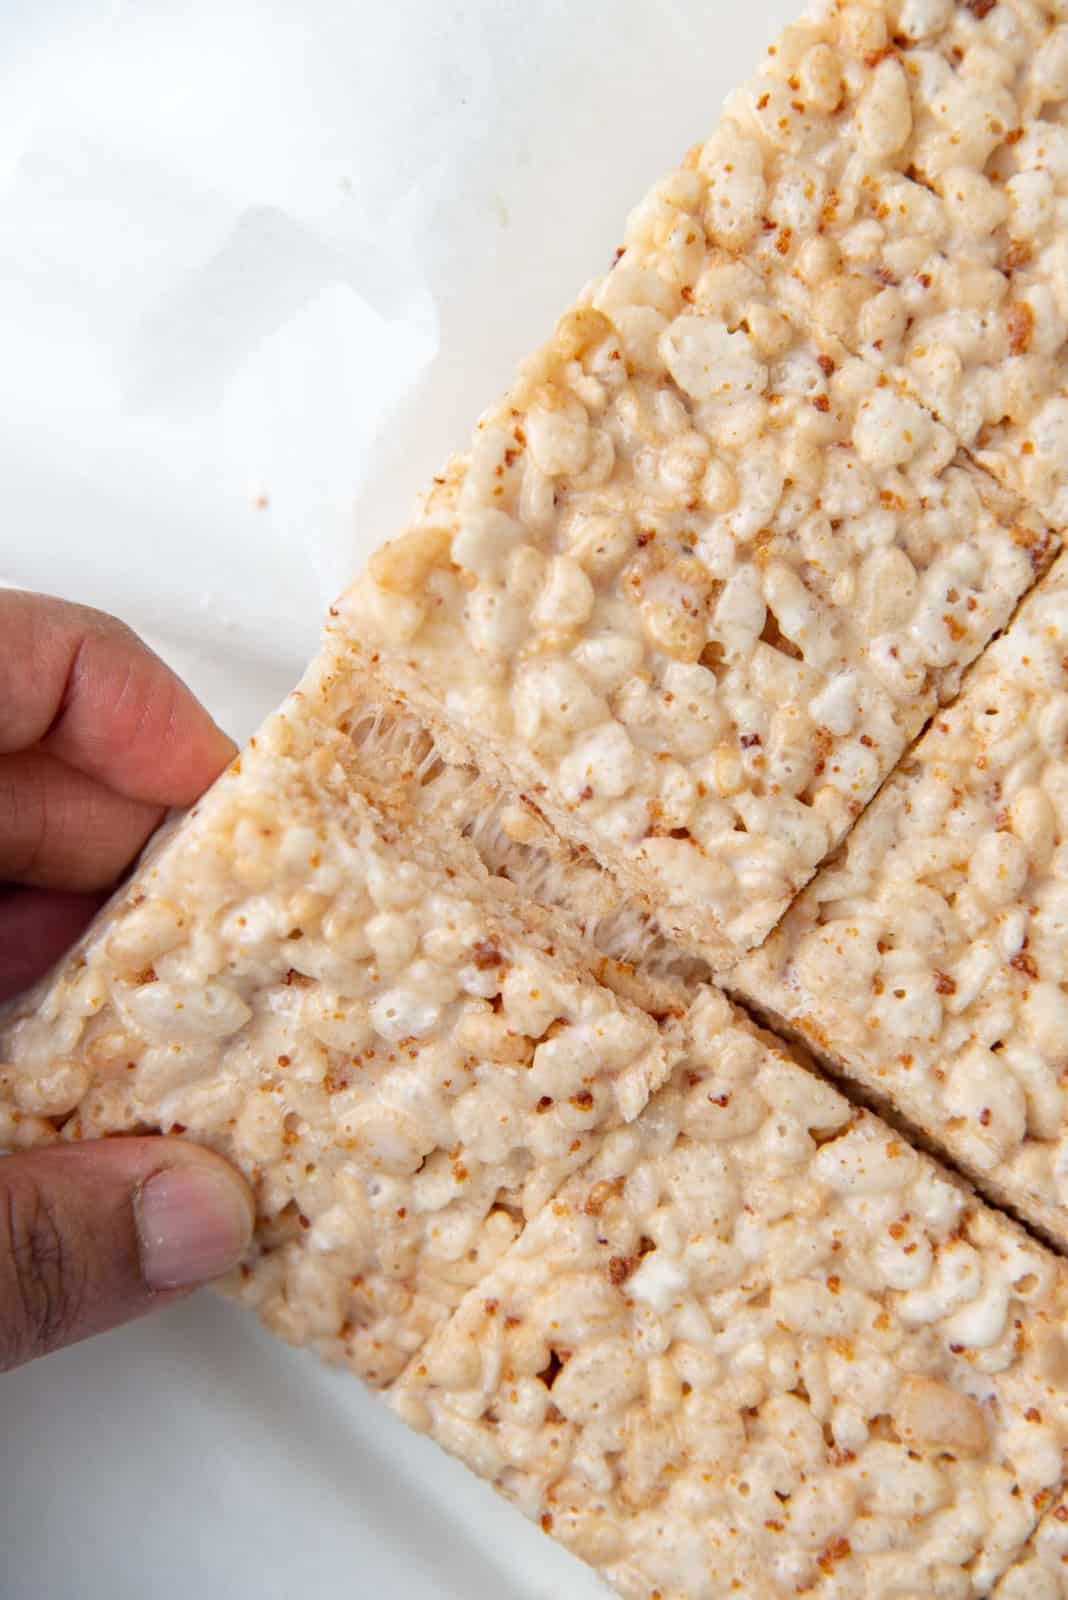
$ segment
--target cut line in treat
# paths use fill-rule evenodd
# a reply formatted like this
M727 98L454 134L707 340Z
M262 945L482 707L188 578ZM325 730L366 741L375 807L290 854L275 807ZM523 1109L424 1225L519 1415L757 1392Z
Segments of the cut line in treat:
M736 992L803 1039L843 1075L878 1093L944 1149L991 1194L1063 1246L1068 1242L1068 1115L1062 1066L1068 1000L1064 908L1068 903L1068 768L1064 753L1068 707L1068 560L1063 555L970 674L960 698L937 717L863 817L839 854L814 880L763 948L749 956L731 976Z

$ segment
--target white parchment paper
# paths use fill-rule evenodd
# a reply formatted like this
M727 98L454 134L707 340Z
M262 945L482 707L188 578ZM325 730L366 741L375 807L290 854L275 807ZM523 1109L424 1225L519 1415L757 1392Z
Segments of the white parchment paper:
M525 0L135 0L9 0L0 9L0 581L66 595L122 614L175 664L236 736L244 736L292 683L315 646L321 610L372 546L395 530L421 486L579 286L609 261L629 205L713 122L720 102L795 8L785 0ZM517 1597L594 1595L595 1582L471 1480L379 1414L355 1386L274 1345L226 1307L206 1299L2 1381L0 1589L6 1600L171 1600L318 1595Z

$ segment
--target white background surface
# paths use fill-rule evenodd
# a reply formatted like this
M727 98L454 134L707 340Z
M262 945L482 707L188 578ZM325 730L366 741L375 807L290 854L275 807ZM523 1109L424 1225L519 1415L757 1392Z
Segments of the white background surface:
M415 493L581 283L608 264L628 207L714 120L721 99L796 7L784 0L413 0L0 0L0 580L67 595L122 614L180 669L230 731L243 737L290 685L315 646L320 610L372 545L396 529ZM0 1380L0 1593L4 1600L318 1600L319 1596L476 1600L583 1600L602 1591L576 1564L364 1395L357 1384L279 1346L232 1308L206 1295L161 1317Z

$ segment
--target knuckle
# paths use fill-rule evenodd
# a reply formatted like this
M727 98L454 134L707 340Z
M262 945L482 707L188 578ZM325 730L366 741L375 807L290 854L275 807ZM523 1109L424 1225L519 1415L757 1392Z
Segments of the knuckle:
M43 1185L20 1175L0 1190L0 1371L64 1344L76 1326L85 1296L85 1276L56 1208Z
M3 848L4 875L17 880L32 877L45 856L49 827L47 786L44 781L42 766L32 759L15 757L0 766L0 842Z
M127 744L165 751L178 721L180 706L179 685L170 672L131 631L126 630L128 637L120 640L123 656L112 693L110 713L116 730Z

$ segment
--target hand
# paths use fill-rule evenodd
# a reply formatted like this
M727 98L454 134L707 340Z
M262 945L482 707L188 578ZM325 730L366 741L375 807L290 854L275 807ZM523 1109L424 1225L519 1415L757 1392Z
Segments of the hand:
M20 591L0 590L0 1000L20 992L68 948L171 807L191 804L233 756L234 746L171 671L126 626L101 613ZM235 1266L248 1247L252 1225L251 1199L241 1177L220 1158L182 1140L137 1137L27 1151L0 1158L0 1371L136 1316Z

